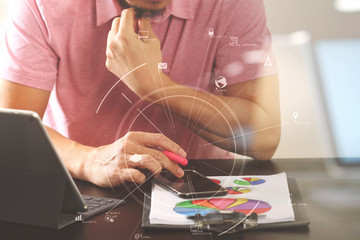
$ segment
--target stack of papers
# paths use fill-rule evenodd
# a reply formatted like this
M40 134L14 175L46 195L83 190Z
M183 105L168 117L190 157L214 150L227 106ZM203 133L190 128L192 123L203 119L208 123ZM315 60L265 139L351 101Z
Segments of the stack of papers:
M152 187L150 218L150 224L183 225L190 225L194 224L193 220L187 218L196 213L205 214L212 211L225 210L242 212L246 214L250 214L255 211L258 215L258 224L263 224L283 222L294 221L294 213L290 197L287 180L286 173L264 176L213 176L208 177L229 190L226 196L208 198L186 199L181 198L155 184Z

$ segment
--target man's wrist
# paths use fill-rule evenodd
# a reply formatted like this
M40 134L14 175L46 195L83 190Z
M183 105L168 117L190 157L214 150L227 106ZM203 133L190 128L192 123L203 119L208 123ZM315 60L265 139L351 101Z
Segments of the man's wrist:
M72 160L68 159L72 162L68 162L69 166L68 167L69 171L73 178L90 181L89 180L89 173L88 166L91 161L90 157L91 158L92 154L91 153L93 149L94 148L90 147L74 142L72 147L73 151L71 151L76 153L78 154L74 154Z
M154 82L156 82L155 89L151 92L148 93L144 98L144 99L148 101L153 102L164 99L170 96L174 93L174 89L180 86L182 86L181 85L171 80L171 78L160 70L151 76L156 79L153 79Z

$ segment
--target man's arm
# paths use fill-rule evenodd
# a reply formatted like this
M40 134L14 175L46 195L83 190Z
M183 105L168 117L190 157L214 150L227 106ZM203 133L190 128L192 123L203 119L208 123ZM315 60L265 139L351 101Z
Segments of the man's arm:
M49 91L42 90L25 86L20 84L14 83L6 80L0 79L0 107L5 108L21 109L30 110L36 112L42 118L44 114L50 95ZM70 158L65 155L75 154L74 156L80 157L79 151L75 151L75 147L76 143L69 140L64 137L53 129L46 127L48 133L54 143L56 147L59 151L60 156L63 160L65 165L69 170L72 176L78 178L82 178L83 174L81 172L82 167L79 163L82 161L70 161Z
M145 180L145 175L135 168L145 168L156 174L160 173L163 167L167 169L175 175L179 177L183 176L183 172L179 166L170 160L162 153L153 149L155 147L162 147L185 157L186 153L176 144L164 136L159 134L136 132L131 132L112 144L104 146L98 148L86 146L65 137L53 129L46 127L47 131L59 154L62 161L73 177L76 178L89 181L97 185L106 187L118 185L125 181L131 181L140 183ZM50 95L50 92L30 87L0 79L0 108L8 108L29 110L37 112L43 118ZM130 157L134 154L139 154L143 160L137 162L131 161Z
M278 79L275 75L229 86L225 90L225 96L219 96L199 91L181 85L171 80L168 76L157 70L157 63L162 62L160 43L152 30L150 20L141 18L138 22L139 30L148 31L151 41L143 41L138 39L134 29L134 9L127 9L122 12L121 18L116 18L109 33L108 39L106 67L116 75L135 93L142 98L163 106L169 106L171 112L177 114L187 126L194 125L193 130L212 143L227 150L253 157L260 160L266 160L272 157L277 147L280 137L280 119L279 106ZM241 136L245 128L245 141ZM234 134L237 138L234 144Z
M246 82L240 83L226 87L224 92L225 96L220 96L197 91L193 89L184 87L171 87L159 92L162 99L162 106L169 105L172 112L180 116L183 123L211 143L229 151L235 152L249 156L259 160L266 160L271 158L275 152L280 140L280 109L278 87L278 78L276 74L272 76L261 78ZM155 98L160 95L153 94ZM180 97L168 97L176 95Z
M280 140L280 116L278 86L278 80L277 75L257 79L247 82L236 84L225 88L225 96L220 96L208 93L197 91L191 88L185 87L173 82L168 76L162 74L162 82L168 87L158 90L156 94L152 94L151 99L161 106L169 106L171 112L179 116L186 125L201 136L210 142L226 150L249 156L259 160L267 160L271 158L275 152Z

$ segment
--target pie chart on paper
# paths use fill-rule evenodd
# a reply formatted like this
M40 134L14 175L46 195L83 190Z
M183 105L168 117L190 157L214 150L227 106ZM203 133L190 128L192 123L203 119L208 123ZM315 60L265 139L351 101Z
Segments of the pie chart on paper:
M242 187L234 186L232 187L226 187L227 191L228 189L228 194L233 195L238 194L242 194L247 193L251 191L249 188L245 187ZM218 184L221 184L221 181L216 179L210 179L214 182Z
M264 201L255 200L243 198L215 198L213 199L206 199L192 200L184 201L177 203L173 210L177 213L189 216L193 216L197 213L204 215L211 212L222 210L234 211L241 212L245 214L249 214L253 212L259 214L264 213L272 209L271 205Z
M265 180L264 179L256 178L240 178L242 179L238 179L234 180L234 183L240 185L259 185L265 183Z
M227 187L228 193L228 194L233 195L238 194L242 194L249 193L251 190L245 187Z

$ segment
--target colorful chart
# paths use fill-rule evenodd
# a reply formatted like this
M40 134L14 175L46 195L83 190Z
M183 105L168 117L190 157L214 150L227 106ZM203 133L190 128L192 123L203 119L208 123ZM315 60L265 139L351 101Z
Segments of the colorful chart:
M262 201L243 198L215 198L213 199L204 199L183 201L176 204L174 211L177 213L189 216L193 216L197 213L202 215L206 215L206 214L214 211L225 210L233 211L242 212L249 215L252 211L258 214L264 213L271 210L271 206L266 202Z
M236 186L234 187L227 187L228 191L228 194L234 195L237 194L242 194L250 192L251 190L245 187L240 187ZM214 182L218 184L222 183L221 182L220 180L214 179L210 179Z
M228 191L228 194L233 195L238 194L242 194L247 193L251 191L249 188L243 187L227 187Z
M242 178L240 179L234 180L234 183L240 185L259 185L265 183L265 180L264 179L256 178Z

